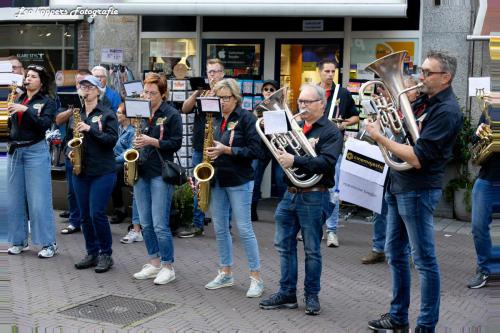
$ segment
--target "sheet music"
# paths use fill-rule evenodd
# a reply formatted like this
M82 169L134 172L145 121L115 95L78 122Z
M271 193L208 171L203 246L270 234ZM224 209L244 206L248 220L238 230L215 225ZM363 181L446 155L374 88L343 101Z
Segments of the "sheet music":
M263 113L264 125L264 131L266 135L271 134L278 134L287 132L287 122L286 115L284 110L279 110L275 111L267 111Z

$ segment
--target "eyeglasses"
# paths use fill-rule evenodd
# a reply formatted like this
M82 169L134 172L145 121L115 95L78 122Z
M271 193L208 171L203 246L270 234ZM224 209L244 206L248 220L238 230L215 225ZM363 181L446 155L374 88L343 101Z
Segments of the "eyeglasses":
M433 71L425 70L419 67L418 72L420 75L421 73L424 78L428 78L430 76L434 74L445 74L448 72L440 71Z
M230 95L228 96L216 96L219 98L223 101L225 102L229 102L230 100L233 96L234 95Z
M218 73L223 71L221 70L211 70L207 71L207 74L214 75L212 74Z
M29 65L27 68L28 70L33 69L39 71L45 71L45 68L43 66L37 65Z
M159 92L153 91L145 91L144 89L143 94L146 95L155 96L159 94Z
M106 76L104 75L94 75L94 77L101 79L102 78L106 78Z
M15 69L20 69L24 67L22 66L18 66L12 65L12 68Z
M80 89L85 90L91 90L97 87L94 86L92 85L80 85Z
M308 100L304 100L301 99L297 100L298 105L301 105L302 104L306 106L310 106L313 103L321 100L322 99Z
M263 91L266 92L274 92L277 91L273 88L263 88Z

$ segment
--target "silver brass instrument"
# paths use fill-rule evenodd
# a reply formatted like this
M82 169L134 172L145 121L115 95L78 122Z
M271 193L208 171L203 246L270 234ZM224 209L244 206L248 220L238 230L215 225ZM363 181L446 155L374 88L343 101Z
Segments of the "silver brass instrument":
M81 120L80 115L80 108L73 108L72 113L73 111L73 138L66 144L71 150L68 156L69 156L71 162L73 166L73 173L76 175L80 175L82 168L83 148L82 143L83 145L83 135L77 131L76 126Z
M376 107L376 111L380 118L382 130L383 134L389 139L403 144L412 145L419 139L419 130L408 98L405 93L411 90L418 89L423 85L420 83L415 86L404 89L403 70L403 62L407 54L406 50L390 54L375 61L368 65L365 69L374 73L381 78L378 80L373 80L362 84L359 90L360 104L363 104L364 94L364 90L371 85L382 85L391 97L389 102L384 97L378 96L372 99L373 103ZM397 171L403 171L413 168L408 162L401 162L394 160L392 155L385 147L380 146L383 157L388 166Z
M486 101L487 97L484 92L484 89L476 89L476 96L482 112L488 124L484 124L481 130L478 134L479 139L472 147L472 162L477 165L482 165L490 158L493 153L500 153L500 121L493 121L488 113L488 102Z
M263 118L259 118L256 122L256 129L262 140L266 145L276 159L278 159L277 150L286 150L286 148L291 148L295 155L316 157L317 155L313 148L292 114L286 102L287 91L287 87L283 87L256 106L255 113L263 112L284 110L292 130L282 134L278 134L266 135L261 128ZM319 174L310 175L308 176L299 172L297 168L292 167L290 168L283 168L284 172L293 184L298 187L304 188L313 186L320 181L323 176Z
M140 155L139 150L134 147L127 149L124 153L124 183L129 186L133 186L137 182L138 178L138 169L137 162ZM141 135L140 120L139 116L138 118L132 120L135 129L134 140Z

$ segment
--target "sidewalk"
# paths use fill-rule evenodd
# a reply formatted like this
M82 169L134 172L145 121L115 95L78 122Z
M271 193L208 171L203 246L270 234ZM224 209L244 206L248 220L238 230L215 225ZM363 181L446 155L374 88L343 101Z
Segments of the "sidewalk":
M175 238L176 280L166 285L156 287L151 280L135 281L131 274L140 270L146 259L145 243L122 244L118 241L126 232L126 223L112 226L115 267L107 273L97 274L90 270L77 271L72 265L84 255L83 234L57 235L60 252L55 258L43 260L38 258L34 249L17 256L7 256L10 282L9 291L12 304L12 317L9 323L17 326L20 332L33 328L44 329L48 332L62 332L62 328L85 331L120 331L124 329L134 332L186 332L369 332L366 322L387 312L391 296L391 280L388 266L384 264L366 266L360 263L360 258L371 250L371 225L362 219L353 217L339 226L340 248L328 248L322 243L323 269L320 298L322 313L318 317L305 316L303 299L303 246L299 242L299 309L263 311L258 308L259 299L249 299L245 297L249 282L245 256L234 227L234 287L208 291L203 286L216 275L218 258L212 224L208 226L203 237L185 239ZM441 270L441 308L439 332L469 332L472 327L484 329L473 332L486 332L486 323L492 323L493 299L491 295L496 285L477 290L468 290L465 285L474 273L474 250L471 236L467 231L469 224L451 220L436 219L436 238L438 258ZM153 307L159 303L172 303L171 307L150 317L125 325L105 322L106 316L96 320L76 318L69 315L72 307L109 295L129 297ZM264 298L277 290L280 272L278 255L273 246L274 227L273 220L275 201L265 201L259 207L261 221L254 223L262 260L262 274L265 284ZM413 271L410 323L414 327L419 305L418 275ZM127 305L115 305L105 309L106 315L117 315L128 312ZM95 309L88 306L74 313L85 316ZM60 219L56 222L58 231L65 226Z

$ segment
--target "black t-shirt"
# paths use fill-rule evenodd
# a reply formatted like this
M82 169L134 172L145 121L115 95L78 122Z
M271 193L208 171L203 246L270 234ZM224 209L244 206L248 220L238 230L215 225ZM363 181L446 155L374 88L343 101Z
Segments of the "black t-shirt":
M356 106L351 94L347 89L340 87L337 97L337 101L335 103L339 102L338 107L335 108L333 116L334 118L338 118L347 119L353 116L359 116L359 111ZM327 103L325 109L325 114L328 116L332 102L335 89L335 84L332 84L331 91L329 96L327 99Z
M479 172L479 178L493 182L500 182L500 153L493 153L487 161L483 163ZM494 108L490 106L488 110L489 114L493 121L500 121L500 108ZM483 114L481 115L478 126L482 123L488 124ZM476 140L478 139L476 136Z
M418 99L413 106L413 110L417 110L423 104L427 105L420 117L420 136L413 148L414 152L418 158L421 165L421 169L417 169L413 168L405 171L400 171L390 170L390 191L395 194L425 189L442 188L442 182L445 166L452 156L453 146L463 122L463 116L454 93L451 86L429 99L426 95Z

